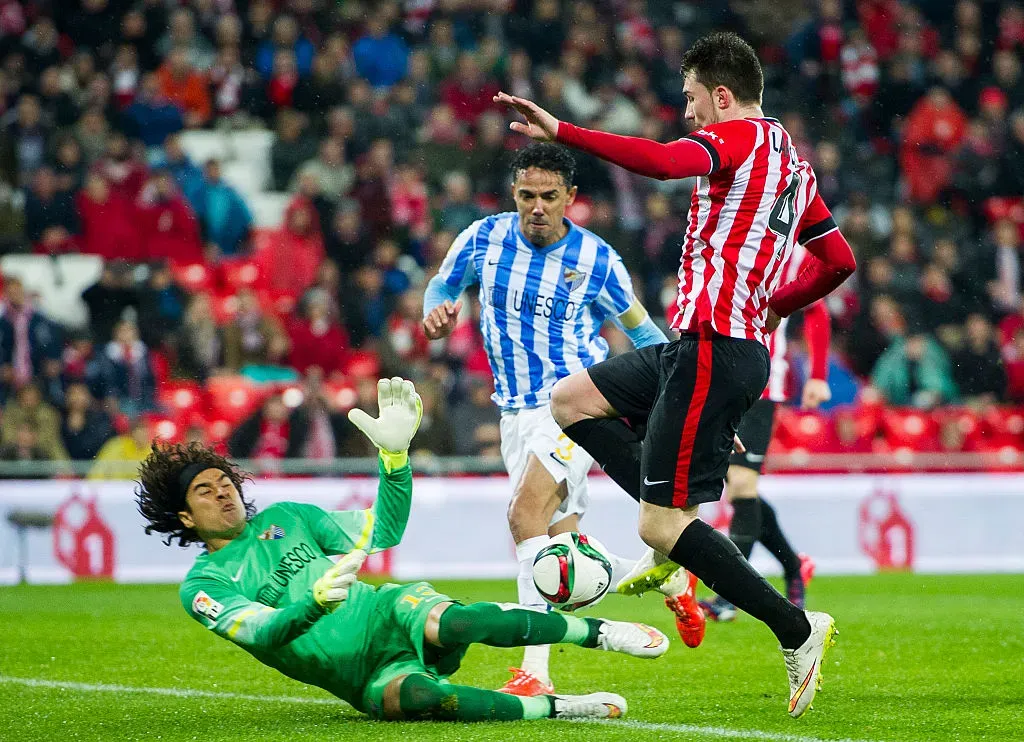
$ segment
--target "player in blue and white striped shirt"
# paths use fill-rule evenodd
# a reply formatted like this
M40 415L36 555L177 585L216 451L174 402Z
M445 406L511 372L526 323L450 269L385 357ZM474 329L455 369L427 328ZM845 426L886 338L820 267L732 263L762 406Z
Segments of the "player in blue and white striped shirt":
M564 212L576 197L575 163L569 151L555 144L535 144L517 152L512 164L512 193L518 211L494 215L475 222L458 236L425 293L424 328L429 339L445 338L453 330L461 304L458 298L467 285L480 285L481 328L495 384L494 402L501 408L501 452L515 490L508 516L520 566L518 582L520 604L545 607L531 579L534 557L553 534L578 530L578 521L587 506L587 474L594 460L560 431L547 406L555 381L607 358L608 347L599 330L608 318L624 330L637 348L668 341L634 295L630 277L619 255L605 240L565 219ZM524 695L551 692L547 647L528 647L522 667L504 689ZM631 562L618 560L616 572L624 575Z

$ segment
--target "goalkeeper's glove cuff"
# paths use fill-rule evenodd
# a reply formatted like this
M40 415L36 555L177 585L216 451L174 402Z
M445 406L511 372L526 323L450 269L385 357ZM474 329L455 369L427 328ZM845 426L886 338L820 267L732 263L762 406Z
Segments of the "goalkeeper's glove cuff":
M385 473L390 474L409 465L409 455L408 450L399 452L392 452L379 449L379 457L384 467Z

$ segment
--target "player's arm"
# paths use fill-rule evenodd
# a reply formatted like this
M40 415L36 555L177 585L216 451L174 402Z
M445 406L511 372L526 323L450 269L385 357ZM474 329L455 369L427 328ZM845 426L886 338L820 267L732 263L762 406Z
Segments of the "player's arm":
M423 313L425 334L432 340L447 337L454 329L462 305L458 298L464 289L476 280L476 271L473 255L476 234L481 222L476 222L462 232L452 244L437 274L429 281L424 293L424 302Z
M613 316L613 322L629 337L635 348L639 348L668 342L667 338L651 318L639 299L635 296L630 277L619 255L609 248L610 253L608 274L596 301L606 316Z
M831 319L824 301L820 300L807 307L804 311L803 333L808 352L810 368L809 377L803 386L801 404L805 408L815 408L832 398L827 380L828 372L828 359L831 337Z
M856 270L856 263L852 249L840 232L830 212L817 193L802 217L797 240L811 253L803 270L796 279L778 289L769 300L769 308L780 317L784 317L821 299L840 286Z
M329 609L316 601L313 590L289 605L276 609L247 599L230 584L215 577L190 578L181 586L180 597L185 610L196 620L217 634L247 649L254 650L270 650L281 647L308 631Z
M662 180L707 175L725 166L716 145L708 145L693 135L667 144L641 138L618 135L578 127L558 119L531 101L504 93L500 93L493 99L498 103L512 107L526 118L526 122L514 122L510 125L513 130L541 141L555 141L591 154L642 175Z

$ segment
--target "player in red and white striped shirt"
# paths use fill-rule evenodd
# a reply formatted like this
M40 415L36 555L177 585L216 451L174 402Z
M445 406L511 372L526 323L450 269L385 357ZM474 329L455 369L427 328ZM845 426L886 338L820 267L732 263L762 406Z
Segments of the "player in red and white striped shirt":
M813 560L795 551L782 531L773 507L758 494L758 482L772 434L776 404L787 401L788 350L786 317L769 337L770 370L769 381L761 397L743 417L737 432L746 450L731 455L726 482L726 496L734 508L728 535L748 560L754 545L759 541L783 566L787 598L798 607L804 607L806 585L813 573ZM815 408L832 397L827 381L828 355L831 332L831 322L825 303L821 299L803 310L803 335L808 351L810 372L801 394L800 405L805 408ZM730 621L736 616L735 606L718 596L715 600L701 602L709 617L719 621ZM808 251L797 243L785 271L784 283L797 276Z
M683 57L683 91L687 99L686 116L699 130L670 144L582 129L560 121L530 101L500 93L494 100L515 108L527 121L512 123L511 129L541 141L557 140L644 175L664 179L698 176L679 268L678 313L673 326L682 333L679 340L624 354L562 379L552 392L551 411L565 433L591 454L618 484L640 501L639 534L653 550L635 573L619 583L619 592L642 592L664 581L676 565L683 565L726 599L767 624L781 643L790 681L789 713L796 718L808 709L820 678L820 661L836 630L831 615L799 610L753 570L731 541L698 518L698 504L720 498L737 428L744 414L761 394L768 379L767 337L783 317L826 296L855 270L853 254L817 193L813 169L797 155L786 130L760 110L764 76L754 50L734 33L715 33L698 40ZM783 269L797 241L814 256L795 280L780 286ZM647 433L643 443L621 419L647 419Z

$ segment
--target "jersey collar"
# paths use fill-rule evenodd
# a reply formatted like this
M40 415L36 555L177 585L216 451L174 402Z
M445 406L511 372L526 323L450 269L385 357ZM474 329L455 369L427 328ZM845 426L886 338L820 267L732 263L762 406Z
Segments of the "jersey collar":
M570 239L578 229L572 221L563 216L563 222L568 228L565 236L556 242L546 247L538 247L525 237L521 229L519 214L515 214L515 228L517 237L532 250L542 254L546 254L554 251L566 245Z

